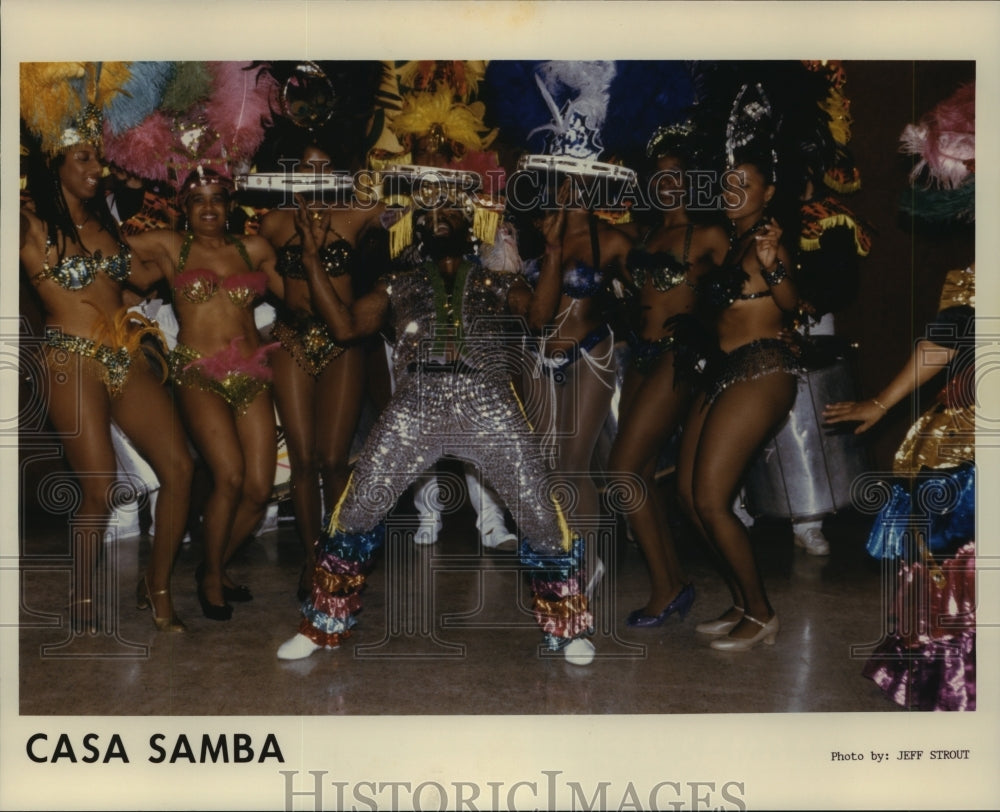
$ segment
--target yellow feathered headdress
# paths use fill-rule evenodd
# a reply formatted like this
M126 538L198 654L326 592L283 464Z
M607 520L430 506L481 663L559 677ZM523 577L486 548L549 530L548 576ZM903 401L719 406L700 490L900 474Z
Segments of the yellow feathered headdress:
M75 143L88 143L100 147L103 123L100 112L118 93L130 76L127 62L33 62L20 64L20 113L28 130L40 139L42 150L50 156Z
M466 150L481 151L487 149L496 137L497 131L487 129L483 123L485 107L480 101L469 104L454 101L453 92L445 86L434 92L422 92L411 94L404 99L402 111L393 120L392 127L398 137L413 141L427 137L438 140L436 146L448 146L452 152L460 153Z

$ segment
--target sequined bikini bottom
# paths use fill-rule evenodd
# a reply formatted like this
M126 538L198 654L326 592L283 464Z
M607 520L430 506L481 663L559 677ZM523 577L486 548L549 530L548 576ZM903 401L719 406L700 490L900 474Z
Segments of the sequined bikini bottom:
M631 362L634 369L641 373L648 373L657 363L664 354L673 350L677 342L673 335L665 335L658 339L651 340L638 338L637 336L630 338Z
M274 343L259 347L246 357L241 354L238 345L244 340L244 336L236 336L227 348L207 357L189 346L178 343L168 358L171 378L176 385L214 393L220 396L232 409L237 416L245 414L253 400L271 386L272 372L268 362L268 355L280 344Z
M347 349L335 339L323 319L313 315L282 315L275 323L272 329L272 335L297 363L302 369L315 378L319 377L329 362L341 355Z
M725 354L714 360L707 372L708 385L707 390L707 404L711 404L729 387L736 383L755 379L778 372L785 372L797 375L802 373L803 369L796 356L787 343L779 339L759 339Z
M123 310L111 318L102 317L97 325L95 334L99 339L92 339L64 333L57 328L47 328L45 339L46 357L48 365L55 369L65 368L70 362L68 353L95 360L99 366L95 371L100 380L104 383L111 397L118 397L123 392L132 368L133 360L143 351L142 338L148 335L163 341L162 333L154 324L140 314ZM163 364L163 358L150 348L150 358Z

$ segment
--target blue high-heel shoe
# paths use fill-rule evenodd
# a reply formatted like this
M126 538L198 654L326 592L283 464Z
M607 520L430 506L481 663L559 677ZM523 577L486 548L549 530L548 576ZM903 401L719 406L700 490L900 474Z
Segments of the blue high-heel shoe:
M661 626L671 614L676 613L682 621L692 607L695 597L695 591L692 584L685 585L675 598L666 606L662 612L654 616L646 615L641 608L630 613L626 620L626 626L640 628L649 628Z

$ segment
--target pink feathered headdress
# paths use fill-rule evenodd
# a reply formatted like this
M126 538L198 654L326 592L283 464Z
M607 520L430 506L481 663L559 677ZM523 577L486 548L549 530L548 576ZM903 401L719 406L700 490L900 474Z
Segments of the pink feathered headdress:
M900 152L921 156L910 175L911 183L916 182L926 172L928 186L934 185L947 189L954 189L964 182L968 176L974 172L975 152L975 82L961 86L952 96L937 105L916 124L907 125L900 137L901 143Z
M194 101L181 112L157 110L136 127L117 135L105 134L105 153L108 160L139 177L176 184L198 166L207 166L226 178L245 171L263 139L265 127L271 123L272 106L278 90L277 82L266 73L250 69L252 62L205 62L211 82L204 96Z

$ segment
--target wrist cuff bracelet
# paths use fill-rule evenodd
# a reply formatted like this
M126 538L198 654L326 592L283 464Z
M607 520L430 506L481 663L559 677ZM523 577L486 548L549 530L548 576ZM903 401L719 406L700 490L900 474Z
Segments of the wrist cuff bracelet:
M788 275L783 262L779 259L774 270L770 272L762 266L761 270L761 274L764 280L769 287L776 286L786 279Z

